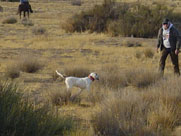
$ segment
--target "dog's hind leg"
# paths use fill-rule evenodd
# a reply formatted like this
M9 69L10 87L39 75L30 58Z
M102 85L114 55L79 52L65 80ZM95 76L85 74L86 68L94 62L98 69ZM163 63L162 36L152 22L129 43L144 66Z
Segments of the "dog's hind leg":
M71 87L67 86L67 92L66 93L67 99L70 99L71 95L71 90L70 92Z

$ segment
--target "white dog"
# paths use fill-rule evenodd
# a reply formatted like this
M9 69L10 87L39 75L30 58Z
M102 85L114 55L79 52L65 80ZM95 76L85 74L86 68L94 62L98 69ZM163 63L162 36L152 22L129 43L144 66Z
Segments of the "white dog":
M99 77L97 73L92 73L87 77L82 78L74 77L67 77L63 75L56 70L57 75L58 75L64 79L65 79L65 83L67 88L68 93L72 87L78 87L80 89L77 95L76 95L73 97L80 95L80 93L81 93L83 89L87 89L85 90L90 91L90 87L91 83L95 80L99 80Z

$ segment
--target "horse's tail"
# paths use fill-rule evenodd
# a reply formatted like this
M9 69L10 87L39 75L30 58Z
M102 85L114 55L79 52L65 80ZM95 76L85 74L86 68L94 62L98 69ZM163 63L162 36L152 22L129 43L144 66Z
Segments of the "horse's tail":
M21 5L20 3L18 7L17 14L21 13L20 12Z
M32 14L33 12L32 8L30 4L28 4L29 8L29 10Z
M21 10L22 6L22 4L19 4L17 14L19 14Z

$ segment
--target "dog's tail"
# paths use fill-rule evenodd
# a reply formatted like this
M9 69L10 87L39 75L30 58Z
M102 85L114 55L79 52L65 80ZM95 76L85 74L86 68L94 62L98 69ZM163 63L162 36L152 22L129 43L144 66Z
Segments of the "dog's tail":
M63 75L56 70L57 75L61 76L64 80L65 78L67 77Z

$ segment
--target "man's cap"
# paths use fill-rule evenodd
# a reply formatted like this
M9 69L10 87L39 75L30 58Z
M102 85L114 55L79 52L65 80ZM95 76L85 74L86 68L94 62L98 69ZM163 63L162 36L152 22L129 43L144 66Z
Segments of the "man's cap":
M170 22L169 19L165 18L162 23L164 24L168 24Z

